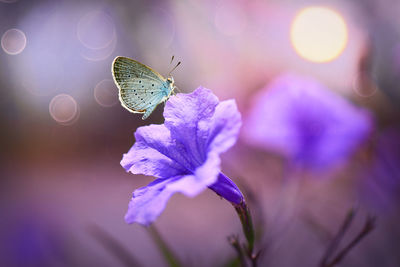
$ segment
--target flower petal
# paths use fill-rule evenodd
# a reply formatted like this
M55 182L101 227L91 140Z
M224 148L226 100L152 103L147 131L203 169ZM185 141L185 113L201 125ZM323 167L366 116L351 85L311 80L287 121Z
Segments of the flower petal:
M194 175L188 175L168 185L168 188L172 189L176 192L180 192L186 195L186 196L193 197L217 181L220 170L220 159L217 153L210 153L207 157L207 161L202 165L196 169Z
M145 225L151 224L161 213L165 208L166 204L171 196L175 193L180 192L192 198L207 188L207 185L193 175L187 175L185 176L179 176L169 179L158 179L144 187L134 191L133 196L129 204L128 210L125 216L125 221L128 223L132 223L136 222Z
M208 151L213 151L219 153L225 152L226 151L235 144L238 136L241 125L241 116L237 108L236 104L234 100L228 100L220 103L216 108L212 118L208 121L203 121L199 123L199 128L209 128L208 133L209 132L206 146L208 147Z
M177 147L172 142L169 131L164 125L151 125L138 128L135 134L136 141L128 153L124 154L120 164L127 170L135 174L142 174L154 176L158 178L168 178L187 173L186 167L182 165L187 161L177 149Z
M193 175L188 175L168 184L167 189L168 191L173 192L179 192L184 194L189 197L194 197L207 188L207 186L204 182Z
M235 183L222 173L219 173L217 182L216 182L208 187L220 196L224 198L228 201L235 204L239 204L243 202L244 200L244 196L236 185Z
M179 94L176 96L172 96L166 104L164 111L165 125L171 132L171 138L178 141L187 151L186 155L189 159L192 162L199 166L205 161L206 153L206 149L199 141L202 137L203 133L199 133L198 128L199 121L210 120L219 101L217 97L209 90L202 87L200 87L190 94Z
M293 162L315 169L331 168L345 161L369 135L373 126L372 119L366 110L360 109L344 98L332 92L313 79L289 75L283 75L277 79L255 96L253 106L244 129L244 136L246 141L253 145L278 152L284 155Z
M220 172L220 158L218 154L214 152L209 152L211 153L208 153L206 162L202 165L196 169L195 174L196 178L200 181L207 186L211 185L217 181L218 175Z
M144 187L134 191L133 196L129 204L128 210L125 216L125 221L128 223L132 223L136 222L144 225L148 225L154 221L161 213L164 209L168 200L172 196L173 192L169 190L165 190L167 184L173 181L173 179L157 179L148 185Z

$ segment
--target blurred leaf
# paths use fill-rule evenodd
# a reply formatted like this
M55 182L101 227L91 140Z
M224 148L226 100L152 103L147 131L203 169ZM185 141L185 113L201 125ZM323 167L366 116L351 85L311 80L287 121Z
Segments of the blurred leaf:
M154 241L155 242L162 253L169 266L174 267L180 267L181 265L178 259L171 250L168 245L163 239L158 231L154 225L149 225L148 230L152 237Z
M131 254L120 242L104 230L99 226L95 224L90 224L87 228L88 233L92 236L118 259L120 260L120 262L126 266L143 266Z

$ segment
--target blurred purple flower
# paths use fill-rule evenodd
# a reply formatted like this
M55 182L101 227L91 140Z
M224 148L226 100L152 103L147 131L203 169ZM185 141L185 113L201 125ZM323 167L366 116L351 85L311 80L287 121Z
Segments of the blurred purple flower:
M345 99L335 94L313 80L291 75L283 75L275 80L255 97L252 108L245 124L245 138L249 143L265 149L277 151L285 156L295 164L316 169L328 168L346 159L368 136L372 127L372 120L366 111L354 106Z
M148 185L135 191L129 205L125 219L127 223L137 222L144 225L149 225L158 217L165 207L168 200L174 193L179 192L191 197L195 196L208 187L232 203L237 204L243 202L243 196L235 184L220 172L220 159L219 154L226 151L236 142L241 124L241 117L234 100L220 102L210 90L201 87L190 94L179 94L170 98L165 107L164 112L165 122L161 125L151 125L138 128L135 134L136 141L132 148L122 158L121 165L128 171L134 174L141 174L154 176L158 178Z

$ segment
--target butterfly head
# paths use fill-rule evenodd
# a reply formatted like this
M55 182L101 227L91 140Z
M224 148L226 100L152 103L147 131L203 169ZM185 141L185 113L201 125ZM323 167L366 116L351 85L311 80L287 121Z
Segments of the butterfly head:
M168 83L172 85L174 84L174 80L172 76L167 78L167 83Z
M174 78L171 76L166 79L168 80L166 80L169 85L172 89L171 90L171 94L175 95L176 94L175 89L177 89L177 86L174 85Z

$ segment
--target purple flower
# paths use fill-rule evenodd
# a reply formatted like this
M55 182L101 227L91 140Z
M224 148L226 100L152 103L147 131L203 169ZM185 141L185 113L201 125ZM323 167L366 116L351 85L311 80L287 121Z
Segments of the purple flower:
M290 75L285 75L278 78L256 96L252 108L245 125L245 138L249 143L262 148L276 151L284 155L293 163L316 169L330 167L348 158L351 154L366 138L369 134L372 126L372 122L369 115L366 111L354 106L345 99L335 94L313 80Z
M149 225L158 217L165 207L168 200L174 193L179 192L191 197L195 196L208 187L232 203L237 204L243 202L243 196L235 184L220 172L220 154L228 150L236 142L241 124L241 117L234 100L220 102L210 90L201 87L190 94L179 94L170 98L165 107L164 112L165 122L161 125L151 125L138 128L135 134L136 141L132 148L122 158L121 165L128 171L134 174L141 174L155 176L156 180L144 187L134 191L125 219L127 223L136 222L145 225Z

